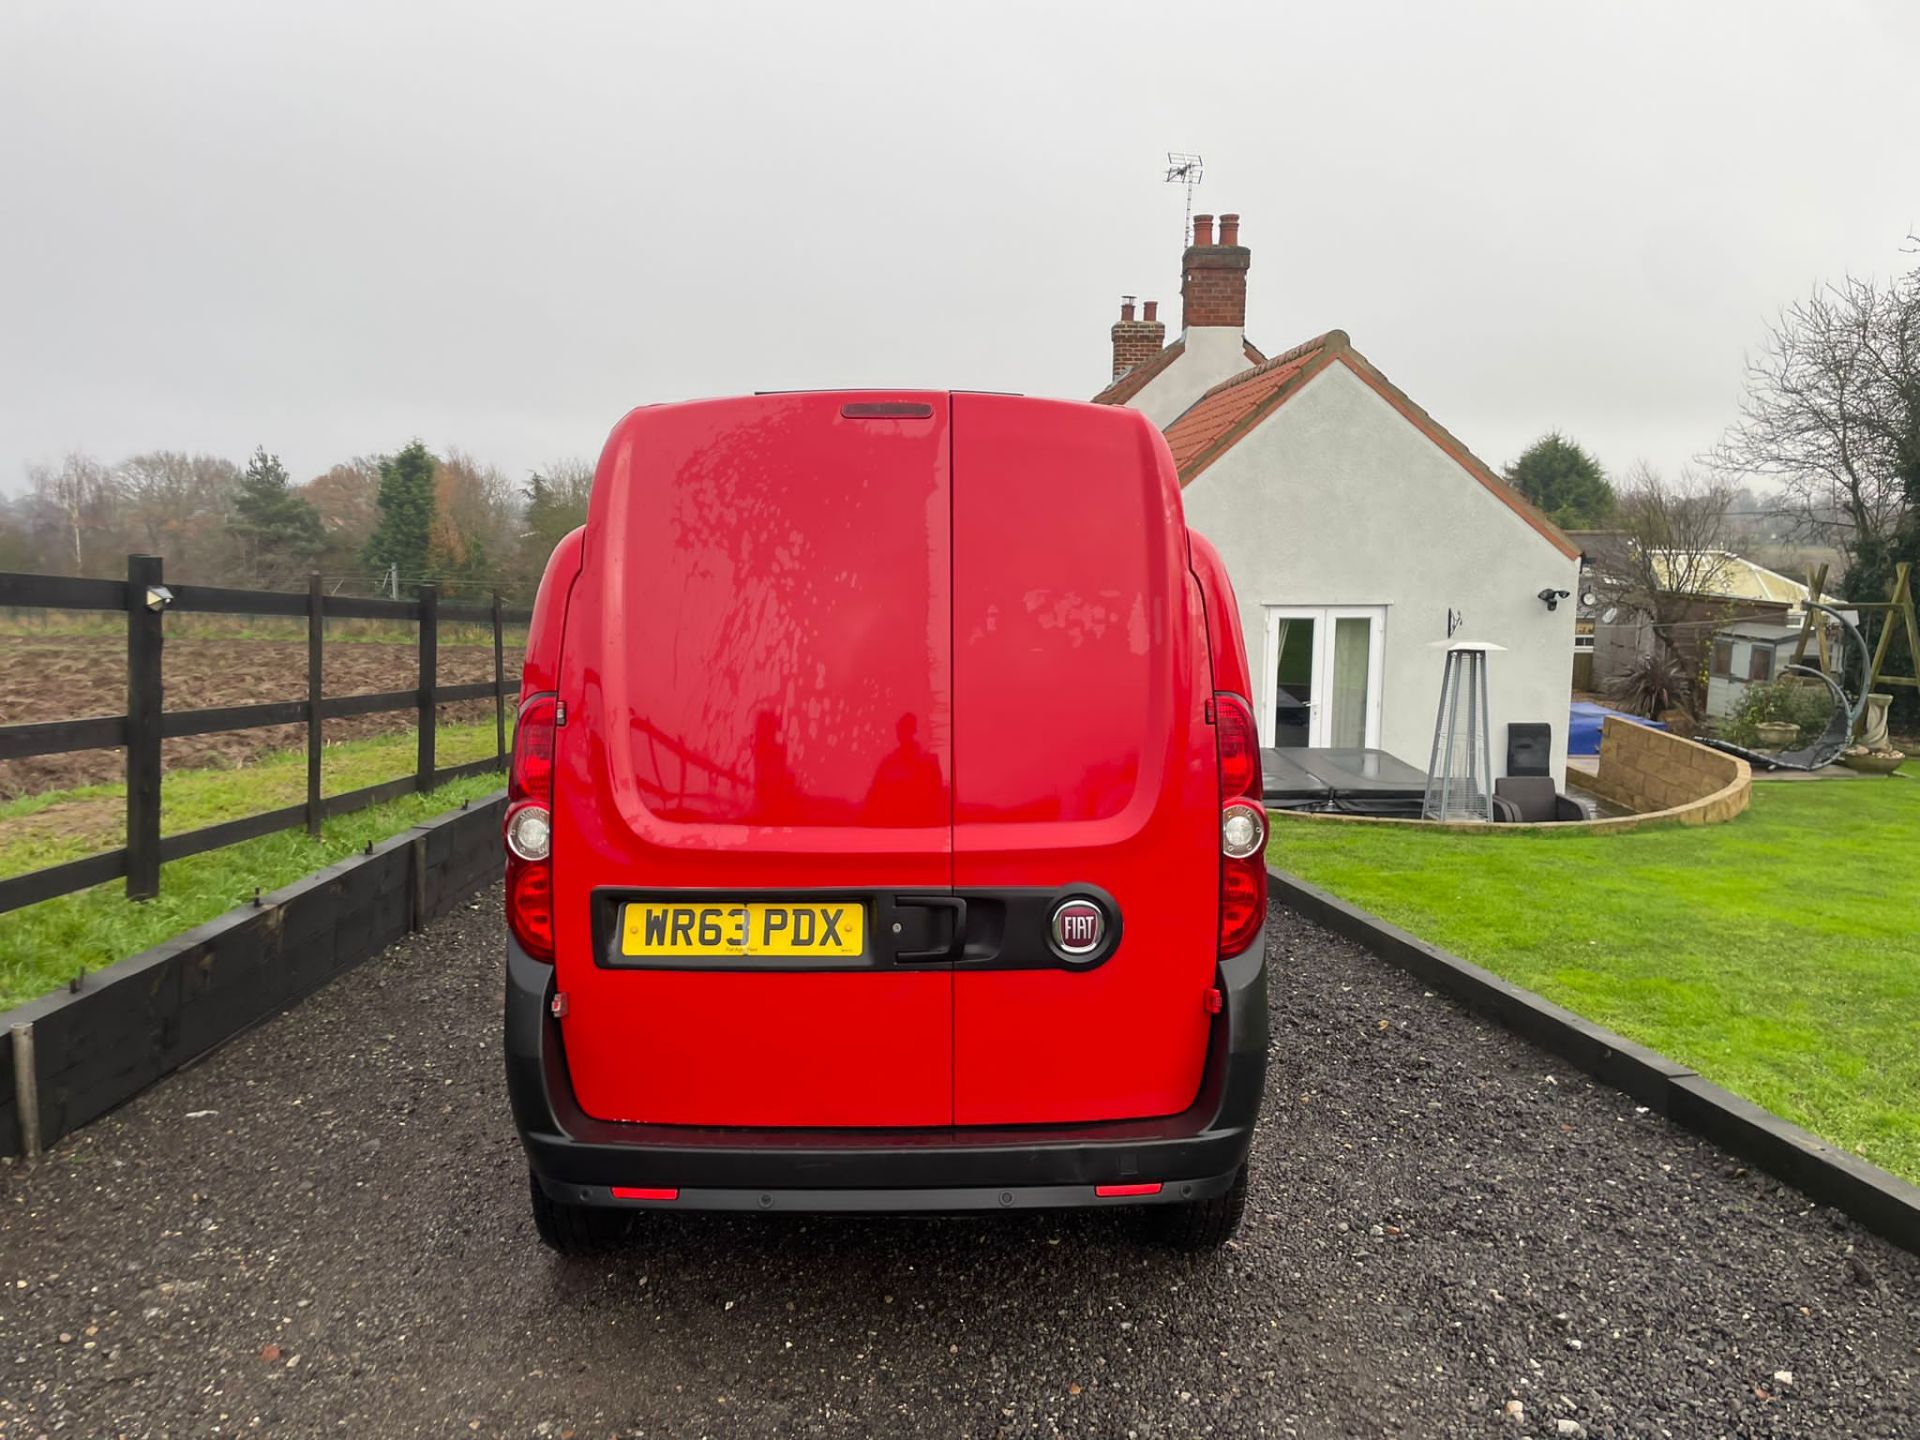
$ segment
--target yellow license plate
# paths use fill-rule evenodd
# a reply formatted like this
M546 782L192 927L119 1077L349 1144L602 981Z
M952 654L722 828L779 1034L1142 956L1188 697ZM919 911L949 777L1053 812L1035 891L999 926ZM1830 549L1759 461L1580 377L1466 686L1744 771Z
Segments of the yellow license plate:
M624 907L621 954L631 957L773 956L828 957L858 957L864 953L864 907L857 902L809 904L722 901L698 903L634 902Z

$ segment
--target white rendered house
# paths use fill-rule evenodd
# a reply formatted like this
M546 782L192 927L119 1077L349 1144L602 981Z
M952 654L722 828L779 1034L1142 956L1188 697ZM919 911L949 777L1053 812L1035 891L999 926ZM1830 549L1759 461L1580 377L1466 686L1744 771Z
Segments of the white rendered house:
M1126 309L1113 331L1116 379L1095 401L1136 406L1162 426L1179 469L1188 522L1218 547L1235 586L1255 680L1254 702L1264 746L1375 747L1423 768L1429 757L1443 664L1436 640L1488 640L1501 646L1488 671L1495 773L1503 773L1509 722L1547 722L1553 729L1553 776L1563 781L1580 559L1578 546L1385 377L1337 329L1268 360L1244 340L1247 249L1238 245L1238 216L1223 216L1218 244L1209 217L1199 216L1183 268L1184 336L1160 347L1156 314L1137 321Z

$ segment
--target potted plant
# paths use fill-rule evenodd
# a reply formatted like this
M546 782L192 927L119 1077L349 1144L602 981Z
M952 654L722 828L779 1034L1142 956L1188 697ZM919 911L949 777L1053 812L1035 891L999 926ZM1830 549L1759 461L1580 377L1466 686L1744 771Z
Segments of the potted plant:
M1828 728L1833 718L1833 701L1826 687L1793 677L1748 686L1733 712L1720 729L1722 737L1736 744L1774 752L1798 744L1803 736L1818 736Z
M1890 775L1897 771L1907 758L1904 753L1896 749L1872 749L1865 745L1854 745L1843 751L1840 757L1841 763L1854 770L1869 774Z

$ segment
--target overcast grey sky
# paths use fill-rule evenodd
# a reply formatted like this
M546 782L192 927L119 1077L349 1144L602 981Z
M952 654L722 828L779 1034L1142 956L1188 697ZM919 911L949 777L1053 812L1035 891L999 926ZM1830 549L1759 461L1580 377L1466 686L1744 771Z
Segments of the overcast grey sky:
M1742 356L1773 309L1824 276L1904 267L1900 239L1920 222L1913 102L1920 61L1920 6L1912 3L1255 3L1057 5L486 3L4 0L0 15L0 487L19 488L24 465L78 447L110 461L140 449L280 450L297 480L412 437L464 449L516 476L554 456L592 455L624 409L648 401L768 388L865 384L987 388L1086 397L1108 378L1108 330L1123 291L1162 299L1176 324L1182 198L1160 178L1168 148L1206 156L1197 211L1239 211L1252 256L1248 334L1271 354L1336 325L1419 402L1496 467L1548 426L1567 429L1617 472L1637 457L1674 469L1715 439L1737 400Z

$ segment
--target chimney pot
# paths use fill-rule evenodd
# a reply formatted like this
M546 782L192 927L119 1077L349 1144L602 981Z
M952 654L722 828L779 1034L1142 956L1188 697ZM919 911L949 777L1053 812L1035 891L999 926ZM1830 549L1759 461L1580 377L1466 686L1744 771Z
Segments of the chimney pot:
M1113 374L1116 378L1159 354L1165 342L1165 325L1156 318L1157 302L1147 302L1144 319L1136 319L1136 296L1123 296L1120 319L1111 328L1113 351Z
M1157 322L1157 300L1148 300L1143 302L1143 321L1150 323Z
M1249 252L1239 244L1239 214L1221 214L1218 244L1214 243L1213 216L1195 216L1195 237L1183 260L1182 323L1185 329L1242 328L1245 320L1246 280L1250 262Z

